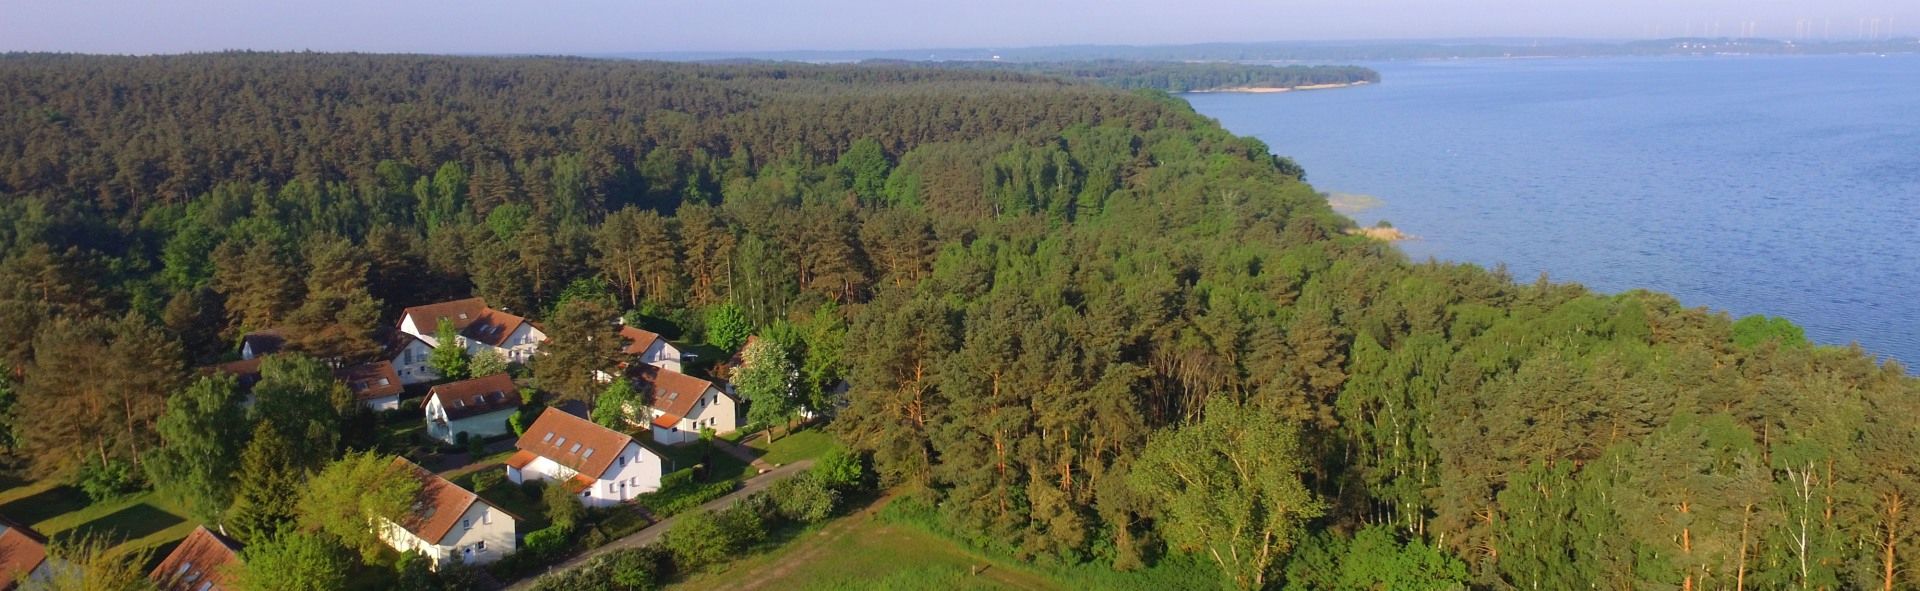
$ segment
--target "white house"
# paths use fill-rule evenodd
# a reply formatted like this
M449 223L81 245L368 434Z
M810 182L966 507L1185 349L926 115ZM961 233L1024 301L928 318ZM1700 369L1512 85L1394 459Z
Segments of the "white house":
M521 399L516 386L508 374L502 373L483 377L437 385L431 389L423 406L429 436L451 444L457 442L457 433L466 432L471 437L486 437L510 432L507 420L521 406Z
M240 544L200 525L171 551L148 576L161 591L236 591L230 584L228 564L239 564Z
M641 363L677 372L682 371L682 355L680 350L656 333L628 325L622 325L619 335L628 341L621 352L636 359Z
M395 458L394 467L408 471L421 481L421 490L410 512L397 523L383 519L377 526L380 538L402 553L419 552L431 558L435 567L457 561L463 564L475 565L493 562L516 550L516 517L488 503L473 493L402 458Z
M531 480L546 480L567 485L580 494L582 504L591 507L607 507L629 500L640 494L658 490L666 462L661 455L628 435L601 426L557 409L549 408L524 432L515 445L520 450L507 461L507 478L515 483Z
M369 409L378 411L399 409L400 398L404 391L404 383L391 363L387 361L379 361L341 369L335 372L336 377L345 383L354 394L358 402Z
M531 322L519 316L488 307L484 299L476 297L403 309L398 326L400 332L418 338L431 348L438 345L437 333L440 320L449 321L457 334L458 343L473 355L489 350L499 351L510 362L524 363L531 359L546 335Z
M0 590L14 589L18 583L30 580L44 581L52 576L57 560L49 559L46 549L47 540L36 532L0 518Z
M388 340L384 356L394 368L402 383L408 385L430 382L440 379L440 375L428 364L433 348L432 344L418 336L403 332L395 332Z
M649 366L643 366L633 373L647 391L651 434L656 442L673 445L699 440L701 429L711 429L717 434L730 433L739 427L739 401L734 395L714 386L712 382L670 370Z

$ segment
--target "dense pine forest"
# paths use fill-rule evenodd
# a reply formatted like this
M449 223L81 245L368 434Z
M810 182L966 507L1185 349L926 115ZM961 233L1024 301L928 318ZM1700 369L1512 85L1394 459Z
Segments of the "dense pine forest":
M1371 69L1354 66L1289 66L1211 62L1164 62L1107 60L1067 62L938 61L934 62L908 62L872 60L862 64L871 66L888 65L907 67L1011 71L1087 80L1122 89L1150 88L1175 93L1244 88L1290 88L1321 85L1340 85L1380 82L1379 74Z
M1208 565L1222 587L1245 589L1898 589L1919 587L1920 381L1855 349L1812 345L1782 319L1735 319L1645 291L1609 295L1468 265L1410 261L1388 244L1353 235L1294 165L1257 141L1232 135L1163 91L1128 91L1001 69L772 64L698 65L569 59L234 53L147 58L40 55L0 56L0 460L22 477L99 481L102 470L164 475L189 440L249 437L161 419L171 407L196 403L190 369L230 357L247 330L298 326L296 348L331 360L370 358L398 308L468 295L556 325L555 336L632 311L696 338L714 309L739 313L761 334L790 334L802 389L828 399L832 429L899 494L919 499L971 544L1025 560L1137 571L1176 560ZM250 437L293 441L253 454L202 489L227 491L249 466L323 465L315 450L352 448L352 433L316 440L297 427ZM293 383L302 368L287 365L267 378ZM600 296L608 306L564 305Z

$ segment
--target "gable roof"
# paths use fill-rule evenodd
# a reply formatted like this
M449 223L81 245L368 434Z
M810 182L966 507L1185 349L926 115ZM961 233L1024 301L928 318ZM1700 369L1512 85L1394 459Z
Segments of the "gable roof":
M408 470L420 481L421 489L409 514L401 519L399 525L423 540L438 546L474 503L490 505L475 494L403 458L396 457L393 463L395 467Z
M592 477L602 476L629 443L639 443L629 435L599 425L554 408L547 408L514 444L524 453L543 457ZM516 454L513 459L521 459L521 454Z
M223 363L212 366L203 370L216 373L224 373L235 376L238 387L243 392L250 392L255 384L261 380L261 373L260 368L265 358L264 356L245 360L241 360Z
M167 555L149 576L164 591L200 591L199 583L211 583L209 589L217 591L227 589L226 564L240 561L237 553L240 548L238 543L201 526L188 535L172 552Z
M655 341L659 340L660 336L656 333L628 325L622 325L618 334L629 341L622 350L623 354L638 355L645 353Z
M404 392L404 387L395 369L390 361L378 361L354 366L335 371L335 376L346 384L359 400L369 400L397 396Z
M416 327L422 334L431 335L437 330L439 319L447 319L456 331L463 330L489 308L483 298L474 297L405 308L401 312L401 324L410 316Z
M637 368L634 374L642 384L649 388L649 405L663 413L653 419L653 425L665 428L674 426L695 408L697 401L710 389L721 392L723 396L732 396L717 388L709 381L670 370L646 365Z
M437 331L439 320L446 319L459 334L470 340L500 347L527 320L517 315L490 308L483 298L475 297L406 308L402 312L402 323L409 317L413 318L415 326L423 334L430 335Z
M241 337L242 347L250 351L252 355L256 357L273 353L280 351L286 344L288 339L285 331L278 329L268 329L249 333Z
M395 330L387 337L383 357L390 360L398 357L401 352L411 345L417 343L428 349L432 349L432 344L418 336L402 331Z
M47 560L46 539L28 528L0 519L0 589L10 589L12 586Z
M499 411L520 408L521 400L517 387L509 374L501 373L487 376L433 386L429 391L428 400L439 398L449 420L457 420L473 416Z

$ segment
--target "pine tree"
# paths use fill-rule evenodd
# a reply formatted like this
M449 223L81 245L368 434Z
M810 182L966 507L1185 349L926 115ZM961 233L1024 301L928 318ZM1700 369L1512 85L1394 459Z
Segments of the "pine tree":
M374 337L380 321L381 305L368 291L369 265L359 248L343 238L323 238L309 244L309 269L306 277L305 302L291 314L289 319L298 349L316 357L344 364L365 359L377 353L380 348Z
M262 422L256 425L246 447L241 454L238 484L235 491L235 501L226 513L226 523L231 526L228 530L236 539L249 544L269 540L279 533L287 531L298 516L296 508L298 495L289 491L298 491L306 479L306 473L289 442L269 424Z

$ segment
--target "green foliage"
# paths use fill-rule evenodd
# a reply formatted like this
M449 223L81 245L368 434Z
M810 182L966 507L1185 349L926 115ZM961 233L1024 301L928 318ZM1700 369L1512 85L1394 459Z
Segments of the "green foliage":
M723 351L737 351L753 332L752 324L739 307L730 302L712 307L707 311L705 323L706 342Z
M299 495L289 492L299 490L307 478L307 470L297 463L289 440L283 439L269 424L257 423L241 456L239 473L246 476L239 479L234 502L226 513L226 522L235 538L244 543L266 540L281 532L298 517L296 506Z
M730 480L697 485L686 484L672 487L663 486L660 490L640 495L636 499L637 503L647 508L650 513L662 518L682 513L730 493L735 489L736 483ZM690 475L690 471L681 471Z
M131 462L117 458L102 460L95 458L88 458L80 467L77 473L78 479L76 483L89 499L96 503L105 502L120 498L142 490L145 486L138 469Z
M308 530L325 532L370 562L387 546L378 533L385 523L399 523L421 497L423 483L422 469L397 458L366 452L348 454L328 465L306 482L299 495L299 523Z
M843 449L833 449L820 457L807 472L824 486L835 491L848 492L864 487L867 481L866 469L860 457Z
M358 407L352 394L324 363L302 355L280 354L267 357L261 366L261 379L252 389L256 402L251 411L256 421L274 428L274 435L295 443L292 447L297 467L308 470L317 470L334 456L341 447L342 415L357 412Z
M453 380L465 379L469 377L467 350L459 344L458 333L449 319L441 319L436 329L436 345L430 354L428 366L444 379Z
M169 397L167 411L158 420L155 431L163 444L147 457L142 467L157 490L181 501L194 518L204 523L220 523L222 514L233 501L236 482L234 474L240 468L242 451L248 432L237 384L230 376L210 376L199 379L185 390Z
M797 375L787 348L773 338L756 339L742 352L744 363L735 373L732 382L739 394L744 397L748 405L747 417L749 422L771 426L785 421L797 410L794 388Z
M1240 405L1221 396L1208 403L1202 421L1152 436L1131 473L1129 483L1161 507L1160 530L1170 544L1183 550L1210 555L1223 572L1240 589L1264 588L1273 569L1303 532L1305 520L1321 515L1325 507L1300 481L1305 464L1295 425L1270 412Z
M1785 318L1760 315L1751 315L1739 319L1732 324L1732 341L1736 346L1750 350L1766 342L1773 342L1783 347L1804 347L1808 345L1803 329Z
M582 521L586 514L586 509L574 491L570 490L566 482L554 482L545 486L541 494L542 503L550 523L555 527L570 531Z
M488 348L472 356L468 362L467 371L474 376L489 376L508 372L509 364L505 356L496 349Z
M750 511L731 509L719 512L702 510L684 515L661 539L661 546L673 554L675 566L684 571L696 571L707 566L725 562L761 534L759 517Z
M548 527L528 533L524 537L520 551L536 557L557 557L568 547L572 530L571 526L556 522Z
M614 321L619 315L607 302L585 299L574 299L562 303L546 324L547 340L532 363L534 377L541 389L557 394L563 399L590 400L600 387L595 372L612 371L618 361L621 344Z
M1360 530L1350 540L1329 532L1316 533L1304 540L1285 566L1285 590L1365 591L1387 589L1418 591L1450 591L1471 588L1465 562L1416 540L1403 542L1386 526L1372 526Z
M12 588L19 591L144 591L156 588L153 581L147 577L146 565L151 558L150 551L116 551L106 538L82 537L78 539L55 540L47 548L47 565L60 567L46 569L44 577L18 577L17 573L5 573L19 585Z
M231 573L235 588L251 591L334 591L346 588L352 561L347 550L323 535L294 531L256 540L247 544Z
M776 505L781 516L787 519L803 523L812 523L821 521L832 515L838 507L840 499L838 491L824 483L822 478L810 473L784 480L776 483L768 489L768 494Z
M645 406L645 399L632 385L630 381L624 378L615 378L597 398L590 417L593 422L612 429L625 430L633 420L634 409Z

